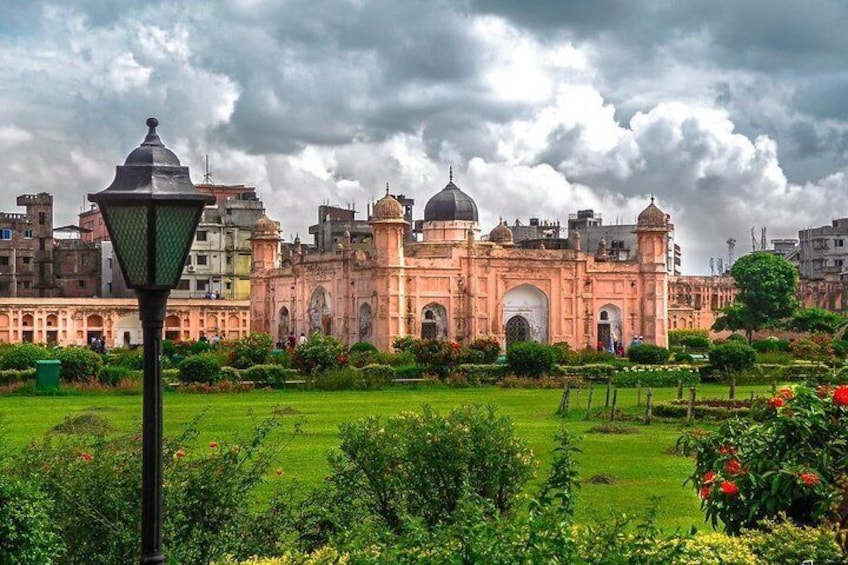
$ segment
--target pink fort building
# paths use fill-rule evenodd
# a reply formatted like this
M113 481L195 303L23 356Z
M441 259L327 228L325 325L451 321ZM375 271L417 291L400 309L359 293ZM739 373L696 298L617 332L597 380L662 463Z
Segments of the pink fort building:
M646 342L667 346L668 277L666 263L670 219L653 202L639 214L635 230L637 247L633 259L613 262L603 250L581 250L579 233L572 230L563 249L519 248L513 245L512 231L502 223L494 228L486 241L480 241L476 203L452 182L430 199L425 207L422 241L409 241L403 206L388 193L374 205L368 222L373 232L369 243L352 245L349 236L343 238L332 252L306 254L298 240L281 248L277 223L263 216L253 228L250 311L251 331L267 332L283 344L291 333L297 336L318 331L335 336L347 344L366 340L387 351L395 338L406 336L449 339L467 343L479 337L495 337L504 347L516 341L567 342L572 348L597 347L611 348L614 342L628 344L638 335Z

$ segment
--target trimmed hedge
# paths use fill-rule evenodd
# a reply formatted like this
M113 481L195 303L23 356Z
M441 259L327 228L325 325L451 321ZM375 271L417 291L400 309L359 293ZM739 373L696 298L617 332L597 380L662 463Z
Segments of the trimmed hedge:
M514 374L518 376L537 377L550 373L554 366L555 356L551 347L539 343L527 341L515 343L508 348L506 356L506 363Z
M661 365L667 362L671 354L669 350L660 346L649 344L644 344L636 346L630 347L627 351L628 358L635 363L654 365Z
M179 372L179 380L184 383L198 383L215 384L221 379L221 365L218 357L211 353L203 353L188 357L181 361L178 368Z
M696 372L685 369L672 369L668 370L662 369L659 370L649 370L621 372L613 376L611 382L615 386L621 388L634 388L639 384L646 386L658 388L677 386L679 380L685 385L689 386L701 383L700 375Z
M111 386L115 386L124 379L139 380L143 380L143 370L130 369L129 367L117 365L107 365L102 367L98 376L98 380L103 384Z
M8 369L0 370L0 385L11 384L27 380L35 379L36 370L34 369L25 369L21 370L17 369Z
M500 379L509 374L509 369L506 365L492 364L463 364L459 366L457 373L462 376L467 384L494 384Z
M618 368L610 364L587 364L583 365L556 365L556 374L562 376L580 376L586 378L607 378L611 377L617 373Z
M85 347L69 347L58 350L57 358L61 363L61 379L64 381L80 381L94 378L98 378L103 365L103 360L101 355Z
M52 351L43 346L30 343L22 343L10 347L4 351L0 360L0 368L5 370L12 369L19 370L34 369L38 360L54 359L55 357Z
M750 402L746 400L703 399L696 401L693 411L693 418L701 420L723 420L735 417L746 417L750 411ZM688 400L671 400L673 401L654 404L653 415L658 417L677 418L686 418L688 411Z
M727 372L737 372L750 369L755 365L756 359L756 350L744 343L733 343L730 342L717 346L710 352L709 357L710 364L718 371Z

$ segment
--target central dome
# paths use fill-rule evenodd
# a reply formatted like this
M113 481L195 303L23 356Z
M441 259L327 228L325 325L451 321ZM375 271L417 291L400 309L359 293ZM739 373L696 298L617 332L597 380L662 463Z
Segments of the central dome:
M427 202L424 213L424 221L455 221L459 220L478 222L478 211L475 201L462 191L453 183L451 178L450 182Z

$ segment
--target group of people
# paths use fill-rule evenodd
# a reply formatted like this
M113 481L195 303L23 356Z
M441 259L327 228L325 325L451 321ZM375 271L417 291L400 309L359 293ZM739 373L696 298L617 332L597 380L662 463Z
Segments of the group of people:
M605 344L600 338L597 343L597 351L602 352L606 351L614 354L618 356L625 356L625 348L624 343L612 337L609 344ZM639 346L644 343L643 337L638 335L634 337L629 346L631 348Z
M92 336L89 343L89 348L94 351L98 353L105 354L107 349L106 346L105 341L102 337L98 336Z
M211 339L208 339L204 332L201 332L198 341L205 343L210 343L214 346L222 340L221 336L217 333Z
M290 351L294 349L299 345L306 343L308 340L304 333L301 333L299 337L296 337L294 332L290 332L286 340L285 347ZM282 349L283 343L277 343L278 348Z

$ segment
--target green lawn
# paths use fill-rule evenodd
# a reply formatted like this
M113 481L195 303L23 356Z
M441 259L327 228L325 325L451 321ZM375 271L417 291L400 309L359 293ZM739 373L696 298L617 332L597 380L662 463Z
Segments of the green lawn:
M166 435L175 433L200 413L204 413L200 450L211 440L229 441L235 432L249 430L251 419L270 415L274 409L286 407L299 414L285 417L292 420L302 419L302 434L294 438L279 458L286 476L316 486L327 471L325 453L338 445L338 424L368 415L392 415L429 404L441 412L465 403L492 404L514 421L517 434L528 442L540 460L538 475L546 476L554 434L561 426L582 436L579 469L584 484L579 494L578 519L615 512L641 513L650 497L659 496L659 524L667 529L705 526L694 491L681 485L691 469L691 460L667 452L675 443L683 426L678 423L655 423L647 427L635 421L639 433L619 435L586 433L603 420L584 421L586 392L572 395L572 412L563 420L554 414L561 396L560 390L479 388L458 389L428 388L396 388L380 391L313 392L291 390L209 395L168 392L164 401ZM140 428L141 396L90 394L61 396L0 396L0 415L2 447L17 451L67 417L90 411L109 418L116 429L129 432ZM635 415L643 413L644 407L636 407L636 390L620 389L617 406ZM699 385L698 397L727 397L727 387L717 385ZM613 485L589 484L584 480L599 474L611 474L616 480ZM656 389L655 401L667 400L675 396L676 389ZM765 395L769 387L738 387L737 397L747 397L751 389ZM604 405L604 388L596 387L594 406Z

